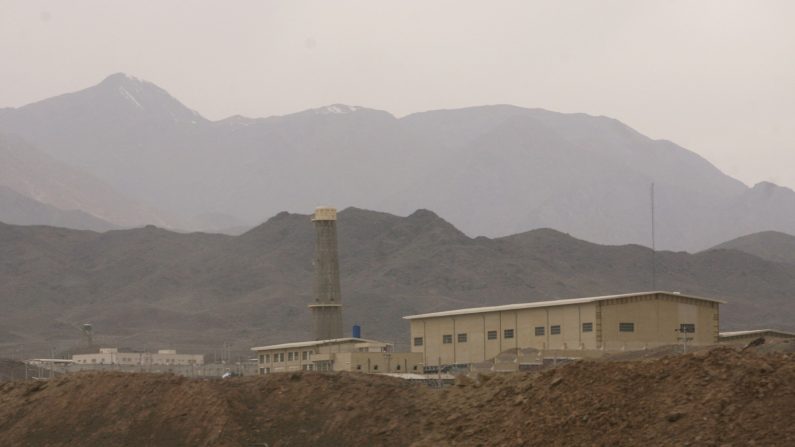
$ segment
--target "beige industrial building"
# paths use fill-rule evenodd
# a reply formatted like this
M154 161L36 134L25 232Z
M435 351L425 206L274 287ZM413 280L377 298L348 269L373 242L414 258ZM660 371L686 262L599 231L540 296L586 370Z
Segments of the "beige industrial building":
M156 353L136 352L119 352L117 348L100 348L99 353L89 354L80 354L71 356L73 363L79 365L116 365L137 366L160 365L200 365L204 364L204 356L199 354L179 354L174 350L160 350Z
M259 374L298 371L343 371L373 373L389 373L422 372L422 357L421 353L394 353L391 344L358 338L340 338L336 339L289 343L251 348L257 353Z
M719 335L719 342L721 343L745 345L761 337L767 340L795 339L795 333L781 331L770 329L760 329L756 330L751 330L727 332L721 332Z
M537 302L446 311L403 317L410 321L411 345L412 352L421 354L423 364L427 367L446 365L467 365L492 359L504 352L537 351L541 354L581 357L598 356L607 351L638 350L686 342L692 345L708 345L718 342L719 324L719 307L724 301L669 292L656 291L639 293Z

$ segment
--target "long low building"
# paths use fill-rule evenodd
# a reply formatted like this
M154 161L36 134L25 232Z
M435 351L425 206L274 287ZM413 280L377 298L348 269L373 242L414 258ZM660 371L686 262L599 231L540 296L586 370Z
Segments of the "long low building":
M257 354L259 374L298 371L343 371L373 373L410 373L422 372L422 357L420 353L394 352L391 344L359 338L341 338L336 339L279 344L252 348Z
M142 352L121 352L116 348L100 348L98 353L86 354L77 354L72 356L73 363L80 365L121 365L136 366L159 365L202 365L204 362L204 356L200 354L179 354L174 350L166 349L160 350L156 353Z
M572 356L597 356L607 351L636 350L686 342L693 345L706 345L718 342L719 324L719 305L726 303L720 300L686 295L676 292L651 291L647 292L463 309L409 316L403 317L410 321L411 345L412 352L421 353L425 367L448 365L465 365L487 361L506 351L536 350L540 352Z

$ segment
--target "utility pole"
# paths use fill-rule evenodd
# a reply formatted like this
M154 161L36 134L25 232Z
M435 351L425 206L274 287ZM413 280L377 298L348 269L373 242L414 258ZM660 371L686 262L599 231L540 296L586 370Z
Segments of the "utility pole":
M652 181L650 190L651 200L651 237L652 259L652 291L657 291L656 278L656 245L655 222L655 185Z

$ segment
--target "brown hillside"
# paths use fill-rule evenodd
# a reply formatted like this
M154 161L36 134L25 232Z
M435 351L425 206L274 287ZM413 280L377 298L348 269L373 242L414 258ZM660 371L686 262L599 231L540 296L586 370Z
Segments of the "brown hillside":
M795 264L795 236L784 233L772 231L766 231L745 236L723 243L710 250L728 249L742 251L773 262L781 262L791 264Z
M50 355L51 346L62 352L80 343L80 324L93 323L99 344L147 349L170 348L210 353L231 342L241 356L249 356L251 346L308 338L310 323L306 304L310 299L314 232L308 216L282 213L241 236L175 233L153 227L98 233L53 228L0 225L0 349L0 354L10 355L24 346L27 357ZM651 286L651 251L641 246L603 246L582 241L553 230L537 230L503 238L470 238L430 211L421 210L405 217L350 208L339 213L339 241L345 325L361 322L365 336L404 344L408 337L404 315L458 308L648 290ZM723 330L762 326L793 330L795 266L767 261L746 253L726 249L696 254L661 252L657 255L658 288L726 299L729 303L720 310Z
M461 379L455 387L439 390L385 377L353 374L284 374L223 380L197 380L164 375L96 373L79 374L43 382L11 382L0 385L0 445L55 446L101 445L106 446L295 446L382 445L386 446L565 445L629 446L640 445L792 445L795 440L795 427L789 422L795 409L795 358L792 353L763 355L724 348L687 355L653 360L626 362L579 362L541 373L481 376L477 380Z

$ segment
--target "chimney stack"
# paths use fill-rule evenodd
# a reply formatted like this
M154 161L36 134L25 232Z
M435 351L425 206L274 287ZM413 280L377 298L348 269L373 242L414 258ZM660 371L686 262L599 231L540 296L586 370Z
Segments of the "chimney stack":
M313 217L316 233L314 265L315 269L315 277L313 295L313 301L309 306L313 314L314 332L315 340L323 340L343 338L342 308L340 292L339 267L337 249L336 218L336 209L328 207L317 207Z

